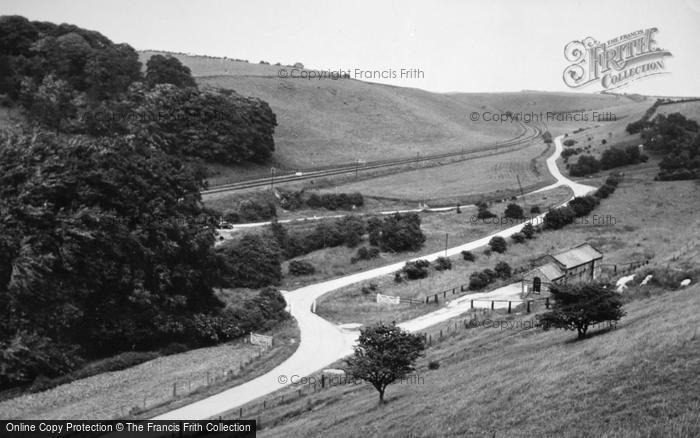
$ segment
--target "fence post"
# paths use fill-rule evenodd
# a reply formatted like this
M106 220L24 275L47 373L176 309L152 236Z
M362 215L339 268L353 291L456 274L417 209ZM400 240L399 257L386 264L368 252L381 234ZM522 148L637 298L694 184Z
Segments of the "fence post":
M508 301L508 309L507 313L509 313L510 315L511 311L511 301Z
M472 299L470 304L470 308L473 309L474 309L474 300Z
M239 419L242 419L243 418L242 411L243 411L242 407L240 408L239 409Z
M527 313L531 313L531 300L528 300L527 303Z
M176 397L177 396L176 387L177 383L176 381L173 385L173 397Z
M321 379L321 388L325 388L325 376L326 375L322 374Z
M438 302L438 296L436 293L434 296L434 301L436 305Z
M545 303L546 309L549 309L550 304L549 301L549 297L546 297L545 299Z
M493 311L495 309L494 305L495 303L492 299L491 304L491 310Z
M442 339L443 335L443 331L441 328L440 333L440 339Z

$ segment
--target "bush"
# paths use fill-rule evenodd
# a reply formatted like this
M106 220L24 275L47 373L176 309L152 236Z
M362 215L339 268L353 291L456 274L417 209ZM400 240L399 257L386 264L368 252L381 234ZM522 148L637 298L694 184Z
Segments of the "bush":
M545 229L559 229L571 223L575 220L575 213L571 208L567 207L559 207L561 208L552 209L545 215L543 223Z
M595 209L598 203L598 199L593 196L584 196L580 197L576 197L570 201L568 205L573 211L576 217L580 217L585 216Z
M271 202L260 202L252 200L247 200L240 203L238 208L239 220L253 222L266 221L276 217L276 206Z
M446 257L438 257L435 262L435 269L439 271L447 270L451 270L452 268L452 263L450 258Z
M539 206L536 205L531 207L530 212L532 214L540 214L541 212L541 210Z
M482 272L475 272L470 275L469 280L469 290L478 290L482 289L487 286L490 282L490 278L486 273Z
M485 219L494 218L498 216L486 209L479 209L477 216L478 219Z
M494 270L499 278L506 279L510 278L512 274L512 270L509 264L504 261L499 261L495 266Z
M303 260L293 260L295 261L290 261L288 269L289 274L293 276L301 276L314 274L316 270L314 266L310 262Z
M511 235L511 238L515 244L516 243L521 244L525 242L526 238L526 237L522 232L518 232Z
M605 199L606 198L615 191L615 186L609 185L610 184L605 184L599 188L594 194L594 196L601 199Z
M473 262L475 260L475 256L474 255L471 251L465 250L464 249L461 253L464 260L467 261Z
M572 146L577 143L576 142L574 139L566 139L568 140L564 140L563 145L566 146Z
M374 247L360 247L357 251L355 256L351 258L351 263L356 263L361 260L369 260L378 257L380 252L378 248Z
M489 241L489 245L490 249L494 251L499 253L503 253L505 252L507 248L507 244L504 238L499 236L495 236Z
M440 363L437 361L430 361L428 365L428 368L431 370L436 370L440 368Z
M507 218L518 219L523 219L524 217L524 212L522 208L518 205L514 203L509 203L511 204L508 204L504 212L504 216Z
M521 231L521 232L527 239L531 239L534 235L535 231L534 226L530 223L526 223L523 227Z
M216 252L221 264L222 277L223 285L229 287L239 287L258 288L279 283L282 277L281 268L281 250L275 240L257 235L244 235L239 241L229 241L216 248Z
M581 176L585 176L596 173L600 170L601 166L600 162L594 157L590 155L583 155L578 158L576 163L570 168L570 175L576 177Z
M383 219L379 230L379 234L376 238L382 251L390 251L394 252L409 251L415 251L421 248L426 238L420 227L421 222L420 217L414 213L401 214L397 213Z
M426 260L418 260L406 263L402 270L406 275L407 278L411 280L420 279L424 278L428 276L428 270L430 263Z
M489 248L486 248L483 252L483 253L486 257L490 257L492 252L493 251Z
M364 205L364 199L362 194L356 192L354 193L326 193L321 195L314 193L311 194L306 201L306 204L311 208L325 208L329 210L335 210L339 209L346 210L350 210L356 207L360 207Z

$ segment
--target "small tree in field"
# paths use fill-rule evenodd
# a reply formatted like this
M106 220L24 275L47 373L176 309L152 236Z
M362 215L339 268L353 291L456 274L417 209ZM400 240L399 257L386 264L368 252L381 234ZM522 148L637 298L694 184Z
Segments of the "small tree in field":
M551 328L561 328L567 330L576 330L578 334L578 339L585 339L589 326L608 321L616 321L626 314L622 309L623 304L619 294L610 286L606 287L601 283L579 283L568 285L551 285L550 290L554 302L550 311L537 316L545 331Z
M511 204L508 204L504 212L504 217L508 218L517 219L523 219L524 217L524 213L523 209L519 205L514 203L509 203Z
M414 370L415 361L422 355L425 348L425 340L423 336L409 333L393 324L379 324L361 329L358 344L354 348L354 355L346 360L348 373L354 377L364 380L372 384L379 393L379 402L384 403L384 394L387 386L397 380L404 378Z
M506 251L507 245L507 244L504 238L499 236L495 236L489 241L489 245L492 251L499 252L497 253L502 253Z

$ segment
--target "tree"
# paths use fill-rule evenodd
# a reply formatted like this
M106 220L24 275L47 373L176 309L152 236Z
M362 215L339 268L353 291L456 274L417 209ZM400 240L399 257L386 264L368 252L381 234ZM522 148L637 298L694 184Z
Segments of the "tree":
M422 356L425 349L425 340L423 336L407 332L393 324L379 324L361 329L358 344L354 348L354 355L346 360L348 373L354 377L364 380L372 384L379 394L379 402L384 403L384 396L386 387L397 380L402 379L415 370L415 361Z
M421 219L417 214L413 213L400 214L400 212L387 217L381 222L379 237L379 246L382 251L390 251L394 252L409 251L415 251L421 248L426 239L421 229ZM370 225L370 244L372 244L372 232L377 232L372 227L375 225Z
M592 325L608 321L617 321L625 314L622 308L623 304L620 296L611 286L600 283L574 283L576 284L552 285L549 289L554 301L551 310L537 317L545 330L552 328L559 328L567 330L576 330L578 334L578 339L585 339L588 328Z
M258 288L266 286L279 284L282 276L281 271L281 250L274 239L267 239L259 235L247 234L238 241L230 241L217 248L217 252L223 257L225 285L231 287L239 287Z
M509 203L506 208L504 212L504 217L508 218L517 219L524 219L524 212L522 208L517 204L513 203Z
M523 226L521 232L527 239L531 239L534 235L535 231L534 226L529 222Z
M179 59L171 56L154 55L147 61L146 70L146 81L151 88L158 84L171 84L179 88L197 87L196 83L191 74L190 68L182 64Z
M504 238L500 236L494 236L489 242L490 249L496 252L501 253L505 252L507 247L507 244Z
M550 132L549 131L545 131L542 135L543 141L547 144L553 143L552 142L552 136Z
M495 266L494 269L498 277L503 278L501 279L506 279L510 278L512 274L512 270L510 266L507 262L503 261L499 261Z
M47 75L43 80L40 86L35 90L29 98L31 102L28 115L45 126L53 130L57 134L62 131L63 126L66 120L76 113L76 109L72 102L73 96L73 92L69 84L65 80L57 79L52 75ZM31 93L31 89L26 91Z

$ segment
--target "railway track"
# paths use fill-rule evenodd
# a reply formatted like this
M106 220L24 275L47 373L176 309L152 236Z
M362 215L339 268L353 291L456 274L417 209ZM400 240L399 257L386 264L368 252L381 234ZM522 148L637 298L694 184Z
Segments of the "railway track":
M276 184L306 180L310 179L384 168L413 163L420 161L430 161L447 158L458 157L465 157L476 154L526 144L540 136L542 132L541 128L520 123L524 130L518 137L491 145L471 150L469 152L459 151L429 155L425 155L419 158L409 158L394 160L384 160L368 162L360 166L356 164L348 164L336 167L306 170L276 175L269 177L248 180L234 183L217 185L202 191L202 195L236 191L243 190L270 185L272 181Z

